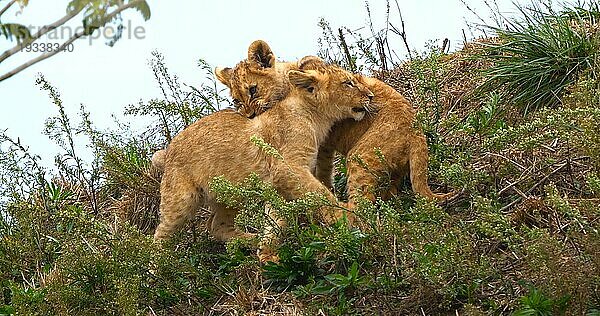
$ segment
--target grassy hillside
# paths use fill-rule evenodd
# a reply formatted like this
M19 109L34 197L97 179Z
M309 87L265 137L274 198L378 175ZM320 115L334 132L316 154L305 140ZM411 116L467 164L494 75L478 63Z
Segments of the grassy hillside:
M190 123L229 104L213 83L194 88L179 83L163 63L161 55L155 52L150 66L165 96L130 106L125 110L130 119L151 118L153 123L143 131L133 130L123 122L108 131L98 130L84 107L77 118L67 117L58 91L42 76L37 82L57 108L57 116L48 119L45 133L64 150L56 158L56 171L44 170L34 149L0 133L0 315L377 315L600 315L600 83L598 6L568 7L560 11L523 9L522 15L493 30L497 36L465 44L464 49L448 55L436 45L404 62L393 58L383 32L375 32L367 39L357 35L341 39L328 23L322 21L321 56L346 67L371 73L404 94L419 110L417 126L425 131L430 149L430 184L435 191L461 191L459 198L439 206L413 195L407 181L393 200L361 203L356 211L370 229L351 229L343 222L327 227L311 220L313 212L325 202L319 196L309 195L297 201L284 201L271 186L251 177L243 184L232 184L219 177L211 185L223 201L241 210L236 222L243 230L258 231L265 225L264 207L267 203L291 224L281 232L280 264L259 265L252 242L237 240L222 245L211 238L203 227L208 211L200 210L193 222L161 248L152 242L152 234L158 219L160 173L150 167L149 156ZM336 194L344 200L345 168L342 156L336 164ZM79 158L84 150L91 150L95 159L89 163ZM89 140L90 148L79 148L75 145L82 136ZM209 65L201 61L199 67L211 78ZM390 180L381 178L382 189Z

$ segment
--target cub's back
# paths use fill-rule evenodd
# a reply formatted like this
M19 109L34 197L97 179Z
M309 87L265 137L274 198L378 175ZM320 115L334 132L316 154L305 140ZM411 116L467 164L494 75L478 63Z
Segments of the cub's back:
M231 159L235 158L236 154L250 147L250 137L252 133L252 124L250 120L231 110L222 110L209 115L197 121L186 128L180 133L174 137L168 147L165 159L167 162L167 167L182 168L186 169L191 168L198 164L204 164L208 163L218 165L221 161L225 160L232 164Z

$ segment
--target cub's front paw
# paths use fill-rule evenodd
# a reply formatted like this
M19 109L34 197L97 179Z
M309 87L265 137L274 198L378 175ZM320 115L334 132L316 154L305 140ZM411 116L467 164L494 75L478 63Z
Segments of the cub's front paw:
M268 262L272 262L277 263L281 260L277 254L274 250L270 249L259 249L257 253L259 261L261 264L265 264Z

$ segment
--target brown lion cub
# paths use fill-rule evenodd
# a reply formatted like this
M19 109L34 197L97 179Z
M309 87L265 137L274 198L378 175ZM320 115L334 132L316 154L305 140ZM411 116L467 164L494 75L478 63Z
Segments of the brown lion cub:
M218 202L213 192L209 191L209 183L214 177L223 176L232 182L240 182L253 173L270 182L287 199L296 199L308 192L324 193L333 204L337 203L335 198L323 184L312 175L311 170L315 167L318 149L334 123L343 119L361 120L365 115L365 109L373 95L369 90L349 73L337 67L329 67L318 70L289 71L285 79L291 83L285 97L271 111L251 120L234 111L220 111L205 117L190 125L172 140L164 155L164 173L161 184L160 223L153 236L157 240L167 238L198 209L207 205L211 211L211 222L208 226L212 235L221 240L227 240L235 236L248 237L253 235L237 231L234 227L234 218L237 212ZM342 215L338 208L331 207L321 210L324 221L332 221ZM278 151L279 155L269 154L253 143L259 137ZM241 73L231 70L224 70L220 72L221 79L241 78ZM243 69L247 68L242 61L238 68Z
M413 191L427 198L441 200L447 199L451 194L436 194L431 191L427 182L428 150L425 137L422 132L414 128L415 112L409 102L400 94L388 85L374 78L358 76L358 81L366 86L375 94L373 105L376 113L359 122L344 120L335 124L328 138L319 149L318 160L315 173L317 178L330 188L332 187L332 161L336 151L348 158L348 187L350 200L349 207L353 207L357 196L362 195L374 202L375 196L372 191L380 177L387 174L394 180L409 174ZM230 80L224 81L217 73L217 78L229 87L239 112L251 118L274 110L276 101L284 97L289 88L289 83L282 74L291 69L319 69L326 66L323 61L315 57L303 59L297 63L279 63L275 61L275 56L267 44L260 40L254 42L248 49L248 62L237 65L235 71L245 76L235 76Z

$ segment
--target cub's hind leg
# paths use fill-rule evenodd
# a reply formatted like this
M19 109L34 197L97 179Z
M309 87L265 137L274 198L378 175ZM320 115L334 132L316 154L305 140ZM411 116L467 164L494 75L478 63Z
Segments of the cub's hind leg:
M221 241L227 241L232 238L242 238L249 239L254 237L258 234L254 234L240 231L235 228L234 222L237 211L222 205L215 204L212 208L214 211L210 219L209 228L211 235ZM272 261L277 262L279 259L276 251L275 244L277 241L277 235L275 229L271 226L267 226L261 239L258 244L258 256L260 261L263 262ZM284 224L278 221L277 221L278 226ZM271 216L271 214L266 214L267 216Z
M347 179L348 195L349 199L348 208L351 209L355 208L356 199L361 196L373 202L376 200L375 191L377 188L379 180L378 174L385 170L384 163L368 150L362 150L354 150L348 155L347 166Z
M235 228L234 221L237 211L233 209L224 206L224 205L215 203L211 207L212 217L211 215L209 226L209 230L212 236L221 241L227 241L232 238L236 237L245 238L251 238L255 236L255 234L240 231Z
M192 182L184 176L179 175L175 172L167 171L163 177L161 184L160 223L156 229L154 236L154 240L162 240L168 238L188 220L200 206L202 199L202 194Z

